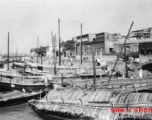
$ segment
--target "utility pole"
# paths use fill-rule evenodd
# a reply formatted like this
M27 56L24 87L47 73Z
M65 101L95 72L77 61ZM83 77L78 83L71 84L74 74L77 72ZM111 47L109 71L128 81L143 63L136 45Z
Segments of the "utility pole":
M80 57L81 61L80 59L81 63L82 66L82 22L81 25L81 47L80 45L81 49Z
M59 29L58 27L59 31L59 49L58 53L59 57L59 67L61 64L61 53L60 55L61 49L60 51L61 45L60 32L60 19L58 19L58 25Z
M39 37L37 37L37 51L38 49ZM39 62L38 59L38 52L37 55L37 64Z
M9 31L8 34L8 66L7 70L9 70Z

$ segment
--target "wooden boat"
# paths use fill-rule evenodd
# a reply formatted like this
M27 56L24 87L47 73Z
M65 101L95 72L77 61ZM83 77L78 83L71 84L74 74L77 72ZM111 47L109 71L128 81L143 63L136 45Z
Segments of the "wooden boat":
M24 76L18 73L18 74L10 72L1 72L0 77L10 78L11 79L16 78L20 79L18 78L23 79L23 78L26 79L42 79L42 76L38 76L24 75Z
M5 78L1 78L0 83L0 89L13 90L17 90L22 91L23 88L27 90L28 91L37 90L44 89L45 88L44 81L40 80L41 81L37 80L38 81L35 80L31 81L33 80L29 80L27 81L23 79L13 79Z
M53 120L51 119L56 120L95 120L93 118L89 117L84 117L81 115L74 115L74 116L67 113L68 114L65 113L52 111L42 110L37 109L34 103L34 102L38 102L36 101L28 101L28 104L31 109L41 117L46 120Z
M15 62L12 64L12 68L21 68L30 67L30 65L28 65L28 64L24 62L19 62L21 63L17 62Z
M0 93L0 107L5 107L18 104L24 103L28 101L28 100L35 99L42 97L44 97L45 93L45 92L44 90L36 92L26 93L25 93L15 90L15 91L4 93Z
M56 94L51 94L55 92L54 90L50 95L50 97L46 97L47 95L41 100L32 100L28 101L28 105L39 115L43 118L47 120L52 120L50 119L54 118L58 120L102 120L104 117L104 120L116 120L120 119L125 120L145 120L150 120L152 116L151 111L152 111L151 106L152 108L152 100L151 102L152 94L150 93L146 93L128 92L124 92L104 91L84 91L84 95L82 90L78 96L77 94L79 90L76 90L74 93L73 90L69 89L68 91L64 91L65 95L66 96L62 96L63 92ZM138 108L144 109L145 108L149 110L143 110L143 112L133 112ZM115 108L121 108L124 110L122 111L114 111ZM131 107L132 111L128 112ZM76 101L79 100L80 98L80 101Z

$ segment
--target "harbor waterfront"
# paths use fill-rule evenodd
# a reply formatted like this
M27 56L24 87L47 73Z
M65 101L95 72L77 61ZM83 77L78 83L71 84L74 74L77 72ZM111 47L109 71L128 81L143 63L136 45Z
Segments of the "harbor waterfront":
M0 108L0 120L44 120L36 114L27 104L28 103L24 103L24 104L17 105L3 108ZM115 60L116 58L116 56L112 55L106 55L102 56L102 57L104 61L108 61ZM148 56L141 56L142 63L148 62L147 57ZM90 60L91 57L92 56L88 56ZM7 67L7 65L4 66ZM111 65L110 67L112 68ZM85 62L84 64L86 64ZM51 120L53 120L52 118Z
M0 120L152 120L152 28L151 24L152 18L150 15L152 10L152 1L146 1L140 0L136 1L126 0L123 1L119 0L115 1L111 0L80 0L82 1L70 0L63 1L57 0L39 0L35 1L17 0L0 0L0 42L1 40L0 49Z

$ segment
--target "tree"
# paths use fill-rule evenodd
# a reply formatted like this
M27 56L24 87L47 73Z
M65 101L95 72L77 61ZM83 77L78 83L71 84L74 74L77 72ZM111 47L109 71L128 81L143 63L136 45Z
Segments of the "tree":
M39 56L37 57L41 57L41 65L42 63L42 57L46 55L47 49L47 47L42 47L42 46L39 48L34 48L29 51L34 52Z
M62 43L63 45L63 50L67 51L66 50L74 51L75 49L75 42L70 40L71 41L67 41Z
M35 52L35 53L39 55L37 56L45 56L45 55L47 51L47 47L42 47L42 46L39 48L35 48L31 49L31 52Z

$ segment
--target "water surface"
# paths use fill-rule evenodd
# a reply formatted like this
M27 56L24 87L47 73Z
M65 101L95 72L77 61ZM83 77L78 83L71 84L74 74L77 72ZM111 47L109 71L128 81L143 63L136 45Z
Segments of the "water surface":
M28 107L27 103L23 103L25 104L15 105L13 106L0 108L0 120L44 120L38 116L30 107Z

